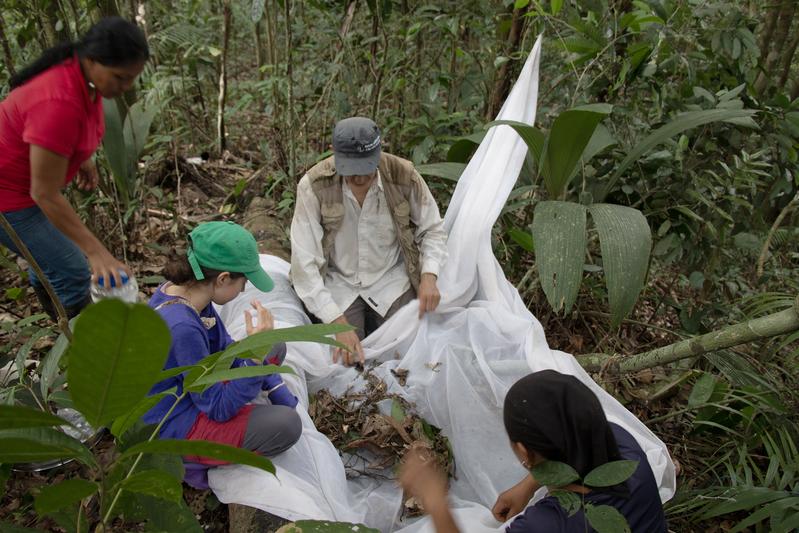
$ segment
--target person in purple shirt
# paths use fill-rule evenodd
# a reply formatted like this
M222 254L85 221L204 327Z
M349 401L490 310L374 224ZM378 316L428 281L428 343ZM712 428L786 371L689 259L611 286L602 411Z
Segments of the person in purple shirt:
M172 341L165 369L196 364L207 355L224 350L233 341L211 303L225 304L241 293L248 279L259 290L266 292L273 288L273 282L260 266L257 245L252 235L242 227L231 222L208 222L200 225L189 234L190 245L186 253L169 263L163 272L168 281L159 287L148 303L159 313L170 329ZM164 438L211 441L251 450L266 456L273 456L287 450L299 439L302 429L301 419L295 409L298 401L285 385L279 373L216 383L201 393L189 393L172 409L175 397L169 394L145 414L143 420L147 423L157 424L166 416L166 420L160 430L159 437ZM251 303L258 319L255 324L250 312L244 311L247 335L273 329L273 318L267 309L255 300ZM278 345L263 359L234 359L230 368L267 364L280 364L285 356L285 345ZM183 391L184 374L160 381L150 390L151 395L174 388L179 396ZM209 458L192 457L185 459L192 465L212 466L224 463ZM271 404L261 405L249 404L263 391L267 391ZM203 485L205 480L201 477L195 485Z
M548 460L566 463L576 470L581 479L594 469L608 462L624 459L637 461L636 471L624 482L609 488L593 488L581 485L579 481L561 488L580 495L584 504L613 506L623 515L633 533L666 533L667 526L655 479L644 452L632 436L620 426L608 422L597 398L589 388L573 376L546 369L526 376L511 386L505 399L503 413L505 426L514 452L524 467L528 469ZM584 533L596 531L590 526L582 508L570 516L553 496L548 496L527 507L533 495L541 486L529 473L522 481L500 495L492 510L496 519L503 522L525 510L505 529L506 533ZM400 474L400 482L406 490L418 498L433 520L437 533L452 533L460 531L447 505L447 480L424 453L413 449L408 452Z

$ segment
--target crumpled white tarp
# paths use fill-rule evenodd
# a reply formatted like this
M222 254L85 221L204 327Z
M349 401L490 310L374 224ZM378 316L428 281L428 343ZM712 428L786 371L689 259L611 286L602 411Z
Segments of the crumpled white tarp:
M499 493L521 480L527 473L512 453L502 424L501 409L506 390L517 380L531 371L554 369L577 376L598 395L608 418L628 430L645 450L665 502L675 491L675 471L664 444L625 408L594 382L571 355L549 349L542 326L525 306L516 289L508 282L491 249L491 230L514 185L527 151L526 145L509 126L491 128L461 177L445 217L449 256L438 283L442 298L438 311L418 320L418 300L407 305L363 342L367 358L381 362L374 372L389 384L389 392L400 394L415 405L419 415L442 429L451 441L457 470L449 492L456 519L465 532L497 531L501 526L489 512ZM213 469L208 478L221 502L246 504L291 519L320 519L360 522L383 531L433 532L429 519L401 522L402 496L394 481L367 478L345 479L345 461L325 436L317 432L307 413L308 393L324 388L337 395L364 384L357 370L331 364L329 347L303 343L291 343L286 361L298 374L284 378L300 399L305 432L297 445L274 459L277 477L247 466L230 466ZM244 295L219 310L234 339L244 336L243 311L255 297L272 310L279 328L309 323L288 281L288 263L271 256L262 256L261 263L277 283L274 291L264 295L248 284ZM497 118L533 124L536 112L541 41L540 37ZM399 368L410 371L405 386L400 385L389 370Z

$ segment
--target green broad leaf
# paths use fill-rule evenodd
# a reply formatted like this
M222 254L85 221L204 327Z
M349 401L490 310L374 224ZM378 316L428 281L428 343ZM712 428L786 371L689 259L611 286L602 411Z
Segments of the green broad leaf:
M610 132L604 125L600 123L597 126L592 135L581 156L583 163L590 161L595 156L612 146L616 145L617 142Z
M169 532L192 533L202 533L204 530L197 520L194 514L182 500L177 505L173 502L138 493L123 491L120 496L117 507L120 515L124 516L128 522L146 522L147 531L157 533Z
M547 460L531 468L530 470L534 478L542 485L550 487L562 487L579 480L579 475L570 465L560 462Z
M568 516L572 516L581 509L582 503L580 496L573 492L565 490L554 490L549 494L557 499L562 509L566 512Z
M131 410L148 392L156 382L166 360L171 341L169 330L163 320L153 309L143 304L128 304L115 299L107 299L86 308L76 322L72 345L69 352L68 381L74 405L92 426L101 427Z
M30 428L8 429L0 430L0 463L22 463L75 458L88 465L96 464L91 452L79 441L55 429L47 427L28 427Z
M69 346L69 342L63 332L57 339L40 366L41 370L40 375L40 389L43 399L48 400L50 393L50 389L58 376L60 368L60 361Z
M608 104L592 104L565 111L556 118L546 140L543 163L541 169L545 184L552 199L560 197L577 171L577 167L598 125L612 110L612 106Z
M486 131L479 131L468 136L458 139L452 144L447 153L447 162L460 163L467 163L471 156L482 141L486 134Z
M563 0L550 0L550 11L553 16L557 15L560 11L563 5Z
M514 9L522 9L528 5L529 5L530 1L531 0L515 0L514 5Z
M507 232L509 237L517 244L522 247L525 251L530 252L534 252L534 238L530 233L514 227L510 227Z
M48 315L45 313L38 313L22 319L16 323L17 329L21 329L35 323L48 318Z
M773 532L786 533L794 532L799 530L799 511L794 510L793 514L789 514L784 520L773 526L774 527Z
M152 496L160 499L177 503L182 501L183 491L180 481L168 473L155 470L148 470L136 473L124 480L118 485L119 489Z
M355 329L351 326L338 324L314 324L259 332L229 346L222 354L221 359L232 359L247 352L265 355L271 346L280 342L315 342L343 348L345 347L333 338L327 336ZM204 364L201 360L200 364Z
M40 410L27 407L11 405L0 405L0 427L7 429L60 426L68 423L59 417Z
M452 181L457 181L460 177L466 167L466 164L453 162L446 162L442 163L434 163L418 165L415 167L419 173L425 176L433 176L443 178Z
M197 369L202 370L201 365L199 364L198 365L194 365L175 367L161 371L158 376L157 381L158 382L177 376L186 372L192 371ZM213 366L216 362L219 356L221 356L222 352L217 352L214 354L210 354L216 356L216 359L213 360L209 368ZM201 363L206 360L204 360L200 362Z
M623 206L607 204L594 204L588 208L599 235L604 272L605 271L612 326L617 327L633 308L644 285L648 268L652 244L651 231L643 214L638 210Z
M18 301L23 298L26 292L26 288L20 287L13 287L5 290L5 296L8 300Z
M716 383L716 377L709 373L703 373L696 381L688 399L688 407L694 408L702 406L709 401L715 389Z
M173 454L187 456L199 456L208 457L232 463L252 466L274 474L275 470L271 461L251 451L207 441L191 441L171 439L159 439L151 441L140 443L123 452L122 457L131 456L140 453L165 454Z
M576 300L582 279L586 245L586 207L572 202L546 201L536 204L532 226L532 233L536 248L536 265L538 269L541 284L548 301L554 310L568 313Z
M42 515L51 513L72 505L92 495L98 491L99 487L96 483L78 478L69 479L58 484L43 487L38 496L36 496L34 505L38 514Z
M380 531L361 524L350 523L321 520L301 520L296 522L284 525L275 532L278 533L376 533Z
M103 152L111 170L116 185L126 203L131 195L129 184L130 179L129 174L130 168L123 130L123 119L116 100L103 98L103 105L106 127L103 142Z
M175 388L144 398L128 412L115 419L111 426L111 432L115 437L120 438L134 425L141 419L143 415L165 397L174 395Z
M637 460L619 460L606 463L594 469L586 475L583 481L584 485L592 487L610 487L622 483L631 477L635 471L639 463Z
M405 421L407 415L403 406L401 402L395 398L392 401L391 414L392 418L401 423Z
M238 379L256 377L279 373L294 374L293 369L287 366L265 365L249 366L216 371L200 378L193 382L187 389L192 391L203 390L209 386L222 381L232 381Z
M531 125L516 121L502 120L497 120L487 124L486 127L491 127L501 125L508 125L514 129L524 141L533 157L534 161L540 165L542 161L544 146L546 142L546 135L538 129Z
M156 106L145 107L144 100L139 100L130 107L127 114L124 125L124 132L125 144L127 152L128 163L134 166L129 175L131 177L137 173L136 165L143 151L152 122L156 114L157 110Z
M730 530L730 533L737 533L745 531L750 527L774 516L778 516L790 509L795 510L799 505L799 496L792 496L777 500L772 502L764 506L737 524L734 528Z
M606 197L629 167L643 155L656 146L687 130L709 123L721 121L728 122L737 119L753 117L756 112L752 110L735 110L715 109L713 110L691 111L679 115L667 124L657 129L637 144L633 148L618 167L609 180L600 198Z
M701 516L702 519L707 519L742 511L759 508L768 503L784 499L790 495L788 492L775 490L763 487L756 487L752 488L735 489L730 493L725 494L726 497L718 503L707 508Z
M590 525L599 533L631 533L630 528L624 516L614 507L606 505L597 505L585 504L585 515Z

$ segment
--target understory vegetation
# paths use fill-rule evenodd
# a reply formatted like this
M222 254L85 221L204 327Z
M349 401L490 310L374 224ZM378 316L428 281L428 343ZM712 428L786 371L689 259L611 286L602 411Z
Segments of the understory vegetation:
M147 34L153 55L132 92L106 105L107 134L97 157L101 186L91 194L70 187L66 194L93 232L132 267L146 296L158 285L169 250L184 248L186 232L202 221L228 219L250 226L265 251L286 257L296 184L307 168L327 155L334 121L347 116L368 115L382 127L385 150L413 161L426 178L444 214L460 173L492 123L538 36L543 34L538 111L535 126L514 125L531 148L526 163L493 231L494 254L529 308L542 323L551 347L575 354L608 354L614 361L749 320L799 307L799 14L795 0L443 0L5 0L0 20L0 95L6 96L9 78L51 44L80 35L101 16L115 13L137 21ZM665 441L681 469L676 497L665 506L672 532L793 531L799 524L799 329L633 372L619 372L609 363L592 375ZM122 476L150 434L121 439L134 425L117 420L142 410L136 397L114 412L97 413L90 421L117 429L91 443L93 459L42 473L12 471L10 464L0 466L0 521L22 527L68 531L103 521L108 530L129 528L111 512ZM26 266L6 249L0 249L0 403L54 413L72 405L64 370L86 347L66 350L68 342L42 312L27 282ZM208 530L227 530L226 515L219 503L188 511L189 490L158 478L157 489L125 503L132 517L166 529L200 518ZM78 482L63 489L79 496L68 510L38 497L47 485L99 476L96 489ZM180 462L144 455L152 470L175 472Z

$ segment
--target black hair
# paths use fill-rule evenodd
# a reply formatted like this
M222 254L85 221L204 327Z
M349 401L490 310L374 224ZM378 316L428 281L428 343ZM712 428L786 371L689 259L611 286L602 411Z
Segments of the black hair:
M164 269L163 274L166 279L176 285L190 285L212 283L223 271L207 268L201 265L200 267L204 276L203 280L196 279L192 268L185 253L181 254L173 254L169 259L167 264ZM230 272L230 278L235 279L244 277L244 273Z
M536 452L548 460L566 463L575 469L582 478L598 466L621 458L617 443L598 398L588 387L575 377L550 370L545 370L530 374L519 380L510 388L504 402L503 416L506 430L511 441L521 443L530 452Z
M140 28L133 23L120 17L106 17L93 25L80 41L62 43L45 50L35 61L10 78L9 84L11 89L21 86L35 76L77 54L81 58L89 58L105 66L115 67L126 66L146 61L149 57L149 49L144 34Z

